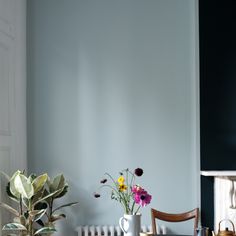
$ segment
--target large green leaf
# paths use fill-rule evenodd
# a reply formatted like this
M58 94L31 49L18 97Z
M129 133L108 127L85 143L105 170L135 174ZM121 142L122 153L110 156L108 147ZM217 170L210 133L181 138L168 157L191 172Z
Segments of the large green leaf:
M44 197L49 195L51 193L46 189L48 188L44 188L43 191L43 193L41 197L40 198L33 200L33 205L34 203L34 202L38 201L38 200L43 198ZM48 203L46 204L50 204L51 200L51 197L47 198L44 200ZM32 198L34 199L34 197ZM37 197L37 194L36 195Z
M13 208L10 206L4 203L0 203L0 207L1 207L7 210L17 216L19 216L19 215L18 211Z
M66 218L66 215L64 214L55 214L50 217L50 222L54 222L60 219L62 219Z
M31 183L33 182L33 180L37 178L37 175L33 173L32 174L31 173L29 177L28 177Z
M60 198L64 196L68 191L69 186L68 186L67 182L66 184L61 192L56 195L55 198Z
M21 230L26 231L27 230L25 226L21 224L17 223L9 223L5 225L4 225L2 229L3 230Z
M56 232L56 229L52 227L44 227L40 229L35 232L34 235L41 234L47 234Z
M50 177L48 175L47 182L46 180L48 187L50 187L51 183L52 185Z
M52 211L52 213L62 208L75 205L79 203L77 202L70 202L72 203L68 203L60 206L56 208Z
M48 194L45 194L46 189L44 188L42 188L42 189L35 193L31 200L32 200L32 204L33 204L37 201L43 197L47 195Z
M42 210L35 210L29 211L29 215L32 217L34 217L39 214L40 214L46 210L44 209L40 209Z
M39 198L36 202L35 201L33 205L35 206L36 205L40 202L44 202L43 201L48 199L48 198L52 197L57 194L57 193L61 191L62 190L57 190L59 191L56 191L45 196L40 199Z
M46 173L42 175L41 175L34 179L32 183L34 188L34 192L36 193L37 192L43 188L47 180L48 176Z
M20 194L16 188L15 189L15 185L14 182L17 175L21 174L21 171L17 170L13 175L10 180L10 191L12 194L13 195L17 198L19 199L20 198Z
M10 188L10 182L8 182L6 188L6 192L10 199L16 202L19 202L19 199L12 194Z
M34 217L34 221L37 221L38 220L46 213L47 209L42 209L40 210L34 210L29 212L29 215L32 217Z
M21 217L14 217L13 220L14 223L18 223L23 225L25 225L21 223L20 218Z
M28 199L30 199L34 194L34 189L32 184L28 178L24 175L23 174L19 174L15 176L14 180L14 184L15 188L17 191L18 192L24 197Z
M47 209L48 205L46 202L41 202L37 203L34 207L35 210L38 210Z
M18 223L25 226L26 224L26 218L22 215L18 217L14 217L13 220L14 223Z
M64 174L61 174L57 176L53 179L51 186L50 184L50 192L54 192L60 189L63 190L63 189L65 185L65 179L63 175Z
M42 218L46 213L47 209L45 209L41 211L41 213L35 216L34 221L36 222Z
M28 199L24 197L22 198L22 202L27 209L29 206L29 199Z
M44 227L44 222L40 219L35 222L37 223L41 226Z
M56 198L60 196L58 195L64 196L67 191L68 185L65 181L65 179L63 175L64 174L60 174L58 175L51 181L50 181L49 177L47 183L49 187L49 192L52 193L57 191L57 193L53 195L53 198Z

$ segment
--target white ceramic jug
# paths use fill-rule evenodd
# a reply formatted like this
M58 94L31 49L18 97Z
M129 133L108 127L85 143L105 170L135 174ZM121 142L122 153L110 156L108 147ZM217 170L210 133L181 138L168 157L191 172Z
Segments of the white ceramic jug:
M125 214L124 216L120 218L119 223L120 227L124 233L124 236L139 236L141 229L141 216L140 214L136 215L127 215Z

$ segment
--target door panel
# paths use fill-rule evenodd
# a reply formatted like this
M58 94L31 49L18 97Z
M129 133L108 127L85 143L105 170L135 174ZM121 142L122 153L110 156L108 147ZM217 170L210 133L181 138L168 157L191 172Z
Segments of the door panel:
M15 98L14 95L15 91L14 84L14 70L15 64L13 60L14 44L15 42L13 38L2 28L0 32L0 170L11 176L11 165L16 157L14 155L15 151L14 138L14 128L15 124L14 119L15 108L14 103ZM1 176L0 181L1 184L0 201L11 204L7 198L5 191L7 180ZM4 209L0 209L0 218L1 228L4 223L11 221L11 217L9 213ZM5 21L2 25L7 25ZM0 235L2 233L0 230ZM1 17L0 21L2 21Z
M10 101L10 96L12 96L12 94L10 94L10 80L11 78L9 77L10 73L9 74L10 62L9 60L10 56L10 51L11 49L9 45L7 45L7 42L2 39L6 40L4 36L0 34L0 109L1 113L0 120L0 135L10 135L10 110L11 106Z
M11 176L16 169L26 169L26 156L22 157L26 152L26 128L23 128L25 123L25 114L22 114L26 107L25 94L26 69L22 60L26 63L25 52L25 38L21 35L25 33L26 18L21 14L25 14L26 4L26 0L0 0L0 170ZM0 182L0 200L11 205L13 204L8 198L5 191L7 180L1 175ZM5 209L0 209L0 228L2 228L2 225L7 222L11 222L13 217ZM0 231L0 236L4 235L0 229Z
M0 147L0 160L1 166L4 166L4 170L6 173L10 172L10 165L11 151L9 147ZM9 212L5 211L7 210L1 209L0 214L0 221L2 225L1 226L8 222L11 221L11 217L9 213ZM11 205L11 204L8 198L5 193L5 191L1 191L0 198L0 202L3 202L8 204ZM5 189L7 182L6 178L1 177L0 181L1 187L1 189Z

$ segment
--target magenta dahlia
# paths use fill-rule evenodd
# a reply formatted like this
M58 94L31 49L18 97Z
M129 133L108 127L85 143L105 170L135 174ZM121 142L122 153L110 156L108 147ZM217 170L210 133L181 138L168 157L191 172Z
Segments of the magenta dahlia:
M151 202L152 197L151 195L146 192L148 191L143 190L143 191L136 193L134 196L135 203L138 204L143 207L147 205Z

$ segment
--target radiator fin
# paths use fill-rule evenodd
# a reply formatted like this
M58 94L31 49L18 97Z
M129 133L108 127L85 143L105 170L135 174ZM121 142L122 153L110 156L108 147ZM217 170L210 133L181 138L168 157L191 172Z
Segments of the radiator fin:
M76 229L78 236L123 236L123 233L119 226L107 225L87 225L83 226L78 226ZM166 230L166 226L162 225L161 227L157 225L157 234L166 234L167 228ZM152 231L152 227L149 225L150 226L144 225L142 225L141 228L141 232L150 232Z

